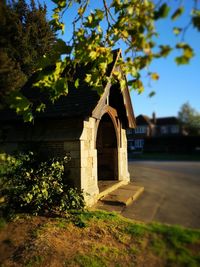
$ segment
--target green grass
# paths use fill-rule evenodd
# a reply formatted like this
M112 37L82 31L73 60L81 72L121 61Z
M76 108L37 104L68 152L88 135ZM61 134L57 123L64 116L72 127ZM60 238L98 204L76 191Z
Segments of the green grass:
M113 264L116 263L115 266L124 266L117 263L117 262L124 253L128 253L111 246L102 245L98 245L98 243L95 247L91 248L91 251L87 254L80 253L75 256L71 261L67 263L71 266L73 266L73 263L79 264L80 266L85 267L91 266L92 267L106 267L110 265L109 263L112 262Z
M118 215L114 213L110 213L99 211L92 212L79 213L78 216L79 219L84 221L86 226L90 221L95 220L109 222L110 229L116 237L121 243L127 244L126 239L126 235L134 237L134 238L138 243L136 241L136 246L130 246L129 253L136 255L139 253L141 248L137 247L139 243L142 248L144 242L144 238L149 239L149 250L155 255L164 259L167 265L165 266L175 266L196 267L200 266L200 254L194 256L187 247L188 245L193 244L200 243L200 230L194 230L185 228L177 225L173 226L162 224L157 223L145 224L133 222ZM105 247L97 253L96 252L89 255L78 255L76 259L77 263L81 266L108 266L103 264L108 261L105 255L112 255L111 251ZM99 255L103 256L100 258L97 256ZM101 259L104 258L105 262ZM105 252L103 255L103 251Z
M90 255L92 254L87 255L81 254L77 254L79 255L76 255L73 261L74 261L74 263L78 264L83 267L105 267L107 266L104 262L102 258L96 255Z
M43 257L40 255L35 255L25 263L25 267L35 267L40 265L43 261Z
M128 224L124 229L124 232L128 234L133 235L137 237L141 237L148 231L148 227L146 225L142 224L135 224L137 223L133 224L132 223Z
M67 223L66 219L62 218L58 218L57 221L56 227L57 225L57 227L63 229L61 228L66 229L67 228L68 222Z
M40 222L35 216L19 218L20 226L22 222L27 225L29 221L36 219L37 224L28 231L27 235L28 237L26 245L23 251L24 243L16 249L20 250L20 260L25 263L21 266L43 266L51 260L49 257L53 253L60 266L104 267L109 266L117 266L115 267L125 266L129 267L134 266L147 266L151 262L151 266L176 267L196 267L200 266L200 230L189 229L177 225L173 226L157 223L153 223L145 224L127 219L115 213L111 213L94 210L96 211L73 212L65 218L41 218ZM14 234L14 239L10 235L4 241L4 245L13 247L12 242L16 237ZM70 247L75 243L71 255L68 250L65 256L65 248ZM45 253L42 254L41 248L45 247ZM62 247L59 253L59 243ZM16 260L16 257L11 256L11 259ZM48 240L48 246L44 244ZM16 227L17 218L14 222ZM43 245L38 247L41 243Z
M197 242L199 239L200 241L200 230L196 230L188 229L177 225L171 226L157 223L153 223L148 227L150 227L150 231L161 235L165 238L165 240L171 244L172 246L177 247L182 243L185 244L191 244Z
M97 221L104 221L115 222L120 220L115 212L110 212L110 213L102 211L98 211L98 210L96 211L72 211L71 214L72 215L71 219L75 225L81 228L87 227L89 222L92 221L96 220Z
M6 225L6 220L4 218L0 217L0 230L4 228Z
M87 222L91 220L96 220L113 221L119 221L119 216L114 212L109 212L109 213L105 211L96 210L94 211L72 211L71 214L76 216L76 218L78 218L86 222L87 220Z
M161 257L165 258L169 266L175 266L176 263L179 266L196 267L200 266L200 254L194 256L188 248L187 248L189 244L195 244L200 243L200 230L187 229L180 226L171 226L155 223L149 225L150 233L156 234L151 242L151 248L154 253Z
M185 228L177 225L173 226L162 224L157 223L145 224L140 223L132 222L128 220L124 219L116 214L98 211L91 213L86 213L82 214L82 219L83 217L86 221L93 219L98 218L98 220L108 221L117 223L118 227L118 236L120 232L123 239L123 234L127 234L133 236L137 241L138 237L142 245L143 240L142 239L146 236L150 241L150 249L152 253L162 258L164 258L167 263L167 266L177 266L196 267L200 266L200 254L194 256L191 252L187 247L189 244L193 244L200 243L200 230L194 230ZM133 254L137 254L139 250L138 247L131 247L130 252L131 250ZM93 265L96 266L104 266L102 265ZM112 226L111 229L113 231Z

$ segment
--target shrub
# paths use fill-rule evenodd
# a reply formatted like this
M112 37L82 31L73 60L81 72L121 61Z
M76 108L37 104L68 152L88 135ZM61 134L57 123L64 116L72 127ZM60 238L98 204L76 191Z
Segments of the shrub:
M38 161L36 155L32 152L25 154L19 154L15 157L5 157L0 171L1 181L1 199L4 199L4 207L15 212L30 212L34 214L56 211L66 211L70 209L83 209L85 204L82 192L78 192L77 189L70 188L63 183L64 171L64 163L68 160L66 157L62 158L53 158L46 161Z

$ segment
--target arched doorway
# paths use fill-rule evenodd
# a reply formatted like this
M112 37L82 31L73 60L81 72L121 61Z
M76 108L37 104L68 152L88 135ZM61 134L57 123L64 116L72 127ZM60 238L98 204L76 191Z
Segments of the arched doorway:
M117 141L116 132L111 118L107 113L105 114L104 114L100 121L98 129L96 142L97 154L98 178L98 180L118 180L118 158Z

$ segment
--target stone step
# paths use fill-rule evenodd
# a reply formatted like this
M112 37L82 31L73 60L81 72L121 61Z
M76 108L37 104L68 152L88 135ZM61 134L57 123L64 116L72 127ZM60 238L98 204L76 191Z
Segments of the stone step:
M110 193L122 186L127 185L127 181L115 181L111 180L109 181L99 181L99 186L100 192L98 196L98 199L101 199L106 196Z
M133 183L129 183L129 184L121 186L117 189L109 193L105 196L100 199L100 201L106 204L113 205L117 205L126 206L130 204L134 201L141 195L144 190L144 187L137 186Z

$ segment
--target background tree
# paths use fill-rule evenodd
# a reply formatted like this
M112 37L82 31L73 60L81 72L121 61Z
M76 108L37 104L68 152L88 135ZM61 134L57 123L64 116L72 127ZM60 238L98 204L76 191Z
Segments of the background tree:
M48 54L51 50L51 48L55 40L55 32L46 19L46 7L39 4L37 7L34 0L30 0L30 5L27 4L25 0L16 1L12 0L10 1L1 1L0 4L0 89L1 105L5 105L7 101L10 105L10 101L18 91L35 71L38 67L38 63L44 54Z
M200 113L195 110L195 109L191 107L189 103L184 103L181 107L179 113L178 111L178 116L184 128L189 135L195 135L200 134Z
M166 18L170 16L172 21L176 21L184 12L184 5L178 3L161 0L156 1L150 0L133 0L91 1L92 8L90 5L90 0L52 0L55 6L50 23L55 30L64 32L66 25L68 29L68 36L67 41L57 40L49 55L45 55L38 63L38 76L32 86L42 91L48 92L50 100L54 102L62 95L67 95L68 91L68 84L73 82L75 87L79 87L79 79L73 80L72 70L75 70L77 65L90 66L84 78L86 83L101 94L105 82L113 82L113 78L119 81L122 89L126 85L121 72L115 71L112 78L108 76L106 71L108 65L112 60L112 49L120 47L123 42L125 48L123 52L124 60L118 61L118 63L125 74L129 75L129 86L141 93L144 89L140 73L144 68L151 79L156 80L160 77L158 74L150 71L149 66L153 60L161 57L165 57L174 49L181 51L181 55L175 58L177 64L187 64L194 55L193 50L190 45L182 40L188 25L184 28L180 28L174 27L173 34L178 37L176 47L171 47L167 44L159 45L158 35L155 25L155 21ZM31 113L34 109L31 101L23 98L23 101L15 101L20 97L11 100L11 107L16 109L18 113L30 114L24 118L27 120L33 119ZM194 5L189 18L190 25L199 31L200 29L200 18L199 1L193 0ZM62 14L69 15L65 24L62 20ZM44 102L34 108L38 110L45 107ZM49 69L50 65L54 67Z

